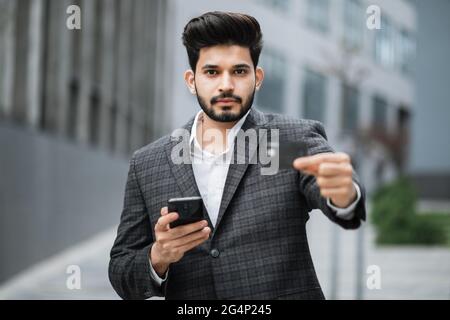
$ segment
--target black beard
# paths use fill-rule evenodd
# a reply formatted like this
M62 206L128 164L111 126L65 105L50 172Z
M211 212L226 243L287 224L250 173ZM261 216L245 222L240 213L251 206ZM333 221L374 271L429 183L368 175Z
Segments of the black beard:
M209 118L215 121L220 122L227 123L232 122L236 122L245 116L252 106L254 99L256 87L249 96L245 105L241 104L240 112L237 114L226 113L224 114L218 114L215 112L213 107L209 108L208 107L204 100L201 96L197 94L197 100L203 111ZM243 100L238 97L229 94L225 94L215 99L213 98L211 102L211 107L214 103L214 101L218 99L231 98L235 99L239 101Z

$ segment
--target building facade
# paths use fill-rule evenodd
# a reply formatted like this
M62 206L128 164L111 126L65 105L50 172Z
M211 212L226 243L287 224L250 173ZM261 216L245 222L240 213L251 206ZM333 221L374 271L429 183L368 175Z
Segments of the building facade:
M129 158L132 152L155 139L167 131L164 115L167 109L165 88L170 84L167 72L161 68L170 64L165 46L166 33L170 26L166 4L163 0L140 0L130 1L108 0L0 0L0 253L2 260L0 267L0 282L36 263L117 224L120 216ZM69 29L66 24L72 13L70 6L80 7L81 29Z
M165 125L162 116L167 106L162 92L165 85L161 66L169 64L166 60L166 50L164 46L167 18L166 1L156 0L152 1L140 0L128 2L112 0L77 0L73 1L39 0L0 0L0 114L2 118L36 130L48 133L127 157L134 150L158 136ZM66 24L72 13L68 8L74 5L79 6L81 14L81 29L69 29Z

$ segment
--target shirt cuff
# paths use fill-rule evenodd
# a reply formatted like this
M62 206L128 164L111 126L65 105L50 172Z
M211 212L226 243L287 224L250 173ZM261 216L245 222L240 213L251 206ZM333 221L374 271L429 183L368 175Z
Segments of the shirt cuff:
M349 220L353 219L354 215L354 211L361 197L361 193L360 188L357 183L353 182L354 185L357 193L357 197L355 201L347 207L345 208L340 208L335 206L331 204L331 202L330 198L327 198L327 205L336 212L336 215L340 218L345 220Z
M166 281L168 276L168 270L166 271L165 276L166 277L162 278L157 274L152 265L150 257L149 259L151 275L152 279L160 286L161 286L162 282Z

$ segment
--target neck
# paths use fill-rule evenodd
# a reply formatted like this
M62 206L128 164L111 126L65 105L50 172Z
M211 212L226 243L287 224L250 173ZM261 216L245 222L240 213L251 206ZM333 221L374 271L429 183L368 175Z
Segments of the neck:
M225 151L227 147L227 130L228 130L235 126L238 121L230 122L222 122L216 121L210 118L203 112L201 115L200 122L197 128L197 133L198 141L203 148L213 153L219 153ZM203 136L207 130L216 130L220 131L222 139L208 139L204 140L205 137Z

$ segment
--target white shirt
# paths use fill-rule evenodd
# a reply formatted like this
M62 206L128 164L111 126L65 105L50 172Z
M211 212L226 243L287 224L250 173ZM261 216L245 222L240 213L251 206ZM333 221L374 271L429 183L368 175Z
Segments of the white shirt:
M223 152L219 154L214 154L202 149L197 139L197 127L203 115L203 111L199 111L196 116L191 130L190 141L190 147L193 143L192 165L193 171L197 186L209 215L209 217L214 226L216 225L221 202L229 167L232 157L232 152L234 152L234 140L246 119L250 111L236 123L234 127L227 131L227 149ZM339 208L332 205L329 198L326 204L335 211L338 217L345 220L351 220L354 215L354 210L361 197L361 193L358 185L354 183L357 193L357 198L351 205L346 208ZM154 270L150 261L152 278L160 285L167 279L167 271L164 279L161 279Z
M203 116L203 111L200 111L196 116L191 130L190 145L193 144L192 167L197 186L209 215L210 220L215 227L216 224L228 171L234 149L234 140L246 119L250 111L243 117L229 130L227 130L227 147L225 151L218 154L214 154L202 149L197 139L197 127Z

